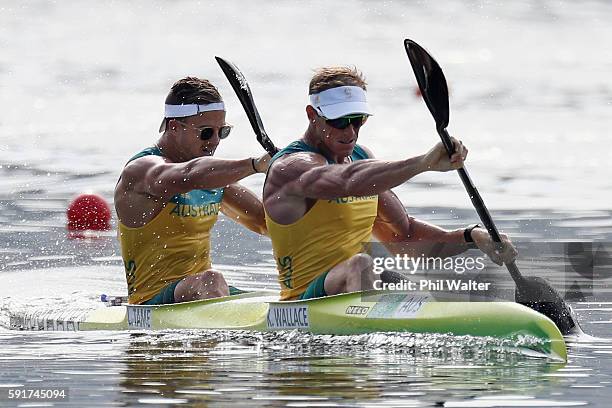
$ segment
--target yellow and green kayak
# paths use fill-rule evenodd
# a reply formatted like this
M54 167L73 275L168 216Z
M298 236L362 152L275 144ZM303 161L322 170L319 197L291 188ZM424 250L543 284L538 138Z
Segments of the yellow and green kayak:
M380 332L447 333L457 335L486 336L513 339L529 335L542 343L537 349L556 358L567 360L566 346L562 334L550 319L524 306L511 302L476 302L440 300L428 293L410 292L359 292L306 300L279 302L277 292L258 291L220 298L167 305L126 305L105 307L92 312L82 321L78 323L78 330L109 330L214 329L268 331L301 329L315 334L347 335Z

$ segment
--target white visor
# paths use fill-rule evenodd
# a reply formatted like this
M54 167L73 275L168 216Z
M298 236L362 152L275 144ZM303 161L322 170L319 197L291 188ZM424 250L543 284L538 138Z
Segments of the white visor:
M224 102L216 102L218 103L202 104L195 104L173 105L165 105L164 119L163 119L159 129L160 133L166 130L166 122L167 118L186 117L196 115L203 112L220 110L225 111Z
M361 87L355 86L342 86L329 89L316 94L309 95L310 101L310 105L317 110L319 114L328 119L334 119L353 114L358 114L373 115L366 99L366 93Z

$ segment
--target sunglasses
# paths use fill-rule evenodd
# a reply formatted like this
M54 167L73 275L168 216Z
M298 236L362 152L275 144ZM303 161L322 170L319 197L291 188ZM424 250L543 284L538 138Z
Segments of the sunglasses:
M356 130L360 128L366 121L368 117L367 115L348 115L339 118L333 119L327 119L323 117L328 125L334 128L339 130L346 129L349 125L353 125Z
M218 128L214 127L207 126L201 127L197 127L187 123L177 120L176 121L186 126L188 126L200 132L199 138L203 141L209 140L213 137L215 129L218 129L218 133L219 139L224 139L228 137L231 131L233 126L228 124L229 125L224 125Z

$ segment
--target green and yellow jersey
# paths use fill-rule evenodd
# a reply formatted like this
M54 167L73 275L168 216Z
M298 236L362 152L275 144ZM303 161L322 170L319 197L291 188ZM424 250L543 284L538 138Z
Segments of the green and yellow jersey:
M210 247L210 232L217 219L223 196L223 188L207 190L194 190L171 197L160 213L142 227L130 228L119 222L119 237L128 287L129 303L138 304L148 301L169 283L211 268ZM152 147L143 150L132 158L128 162L147 155L163 156L157 147Z
M266 222L276 261L281 289L281 300L295 299L301 295L312 281L338 264L363 251L363 245L370 241L372 230L377 213L378 195L360 197L344 197L331 200L317 200L307 213L294 223L285 225L276 223L266 212ZM320 153L315 149L302 141L296 141L280 151L272 158L271 162L284 155L302 152ZM351 161L367 159L367 153L357 144L351 156Z

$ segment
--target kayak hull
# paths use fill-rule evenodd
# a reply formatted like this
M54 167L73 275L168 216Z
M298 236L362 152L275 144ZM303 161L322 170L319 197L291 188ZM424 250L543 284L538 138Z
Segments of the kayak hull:
M543 339L541 351L566 361L567 353L562 334L550 319L524 306L511 302L469 302L436 299L428 293L410 292L359 292L306 300L279 302L275 292L253 292L240 295L168 305L133 305L105 307L92 312L85 320L79 323L79 330L109 330L212 329L268 331L301 329L316 334L348 335L377 332L450 333L454 335L488 336L500 338L515 338L522 335Z

